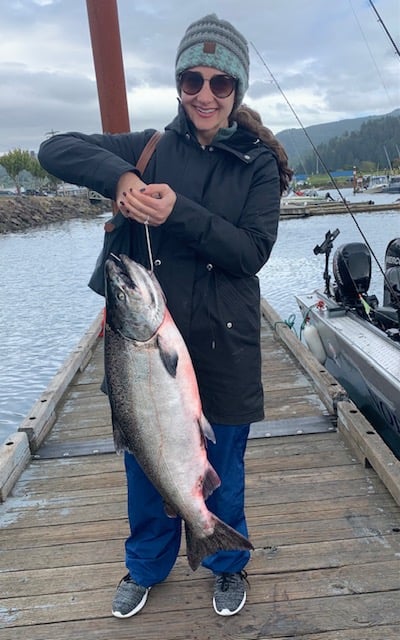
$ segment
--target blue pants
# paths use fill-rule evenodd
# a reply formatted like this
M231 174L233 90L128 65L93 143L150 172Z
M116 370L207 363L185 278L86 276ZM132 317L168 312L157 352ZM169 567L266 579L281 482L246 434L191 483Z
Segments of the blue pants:
M147 587L163 581L167 577L175 562L180 548L182 526L181 517L170 518L165 514L163 500L141 469L133 455L125 453L125 462L128 490L128 512L131 534L125 543L126 555L126 566L132 577L138 584ZM221 485L207 500L207 507L222 520L247 537L247 528L244 507L245 474L244 465L244 457L249 430L249 424L232 426L212 424L217 441L215 445L208 441L208 458L221 479ZM240 572L249 560L251 554L247 551L221 551L204 559L202 564L216 574L226 572L231 573Z

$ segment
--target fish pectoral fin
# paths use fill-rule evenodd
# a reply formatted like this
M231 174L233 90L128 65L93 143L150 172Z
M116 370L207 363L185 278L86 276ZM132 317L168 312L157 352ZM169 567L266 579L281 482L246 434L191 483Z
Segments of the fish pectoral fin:
M214 432L209 422L202 412L199 421L198 420L201 431L206 438L215 444L216 440Z
M166 515L170 518L176 518L178 514L177 515L176 509L174 509L172 505L166 502L164 502L164 508Z
M159 334L157 337L157 344L161 360L165 368L170 375L175 378L177 369L178 361L179 357L177 352L173 349L169 348L164 344L162 339Z
M217 473L210 463L206 470L203 481L203 496L205 501L220 485L221 481Z

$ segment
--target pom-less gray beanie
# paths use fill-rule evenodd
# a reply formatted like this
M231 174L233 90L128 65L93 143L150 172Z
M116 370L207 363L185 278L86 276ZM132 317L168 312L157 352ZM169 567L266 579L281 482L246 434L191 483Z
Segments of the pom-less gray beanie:
M249 75L249 56L247 40L227 21L219 19L216 14L210 14L189 25L178 48L176 59L176 82L179 91L179 76L185 70L198 66L213 67L237 79L237 87L235 99L235 106L239 106L248 87Z

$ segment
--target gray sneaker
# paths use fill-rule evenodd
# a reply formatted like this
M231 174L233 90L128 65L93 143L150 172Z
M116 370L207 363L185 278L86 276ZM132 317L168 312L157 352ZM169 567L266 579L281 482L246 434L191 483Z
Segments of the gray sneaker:
M128 573L120 582L117 588L112 605L112 614L118 618L127 618L132 616L139 612L144 606L147 600L150 587L147 588L137 584Z
M230 616L239 612L243 607L246 601L246 590L247 574L244 570L238 573L223 573L216 576L215 581L213 604L214 609L217 614L223 616Z

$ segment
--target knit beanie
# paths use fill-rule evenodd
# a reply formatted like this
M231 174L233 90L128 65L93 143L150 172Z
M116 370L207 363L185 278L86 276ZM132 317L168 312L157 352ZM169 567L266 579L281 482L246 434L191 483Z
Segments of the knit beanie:
M235 98L235 106L239 106L248 87L249 73L249 55L247 42L240 32L229 22L218 18L216 14L210 14L192 23L187 29L179 45L176 58L176 82L179 91L179 76L185 70L198 66L212 67L237 79L237 86Z

